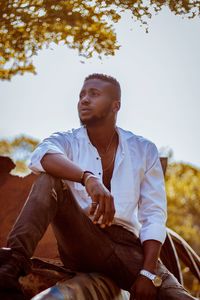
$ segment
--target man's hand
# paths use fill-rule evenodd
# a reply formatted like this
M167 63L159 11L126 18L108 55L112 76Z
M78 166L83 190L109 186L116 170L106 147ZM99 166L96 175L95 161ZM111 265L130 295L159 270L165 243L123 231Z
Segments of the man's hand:
M131 293L130 300L156 300L157 290L157 289L153 284L150 279L146 278L145 276L139 275L138 277L131 288L130 293Z
M114 201L113 197L107 188L102 184L98 178L95 177L91 177L87 182L86 186L86 190L91 198L92 200L92 204L90 212L90 215L95 215L93 222L96 224L101 216L103 216L101 223L101 227L103 228L107 226L110 226L113 220L115 212Z

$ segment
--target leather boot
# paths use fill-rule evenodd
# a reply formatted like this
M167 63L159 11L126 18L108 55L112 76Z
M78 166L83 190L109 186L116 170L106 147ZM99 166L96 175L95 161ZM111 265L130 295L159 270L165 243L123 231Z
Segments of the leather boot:
M16 294L21 292L21 287L18 280L20 276L26 275L30 270L30 264L28 260L23 256L18 253L14 252L11 248L0 248L0 294L5 292L6 294L6 290L12 291L12 290L16 292Z

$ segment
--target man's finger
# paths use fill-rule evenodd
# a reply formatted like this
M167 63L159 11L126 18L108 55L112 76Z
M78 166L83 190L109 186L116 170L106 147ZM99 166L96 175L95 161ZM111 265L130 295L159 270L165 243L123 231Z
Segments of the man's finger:
M111 223L113 221L115 213L114 199L112 195L110 197L110 217L109 222Z
M98 202L99 201L96 200L92 201L90 210L89 214L91 215L95 215L94 214L98 206Z
M103 215L103 218L101 224L102 222L102 226L104 224L105 226L109 224L110 222L111 224L112 218L112 208L111 199L110 195L106 195L108 196L105 196L104 200L105 206L105 211Z
M114 201L112 196L110 194L108 199L107 197L105 200L105 219L106 225L111 225L113 221L115 213Z
M95 215L93 222L98 222L98 221L101 216L102 215L103 215L105 210L104 197L101 197L100 201L99 199L99 204L96 212Z
M90 215L94 215L95 212L98 206L99 202L99 198L96 194L91 197L92 201L90 209Z

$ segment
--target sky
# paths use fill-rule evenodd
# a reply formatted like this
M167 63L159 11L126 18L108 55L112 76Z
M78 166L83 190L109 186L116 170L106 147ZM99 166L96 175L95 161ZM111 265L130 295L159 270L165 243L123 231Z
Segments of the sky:
M190 20L175 16L166 9L154 17L149 23L149 33L145 33L145 28L138 23L133 21L127 12L116 27L120 48L113 57L103 57L102 61L97 58L82 61L76 50L69 49L65 46L58 46L40 51L34 59L37 75L28 74L15 76L10 82L6 81L0 81L0 106L1 110L0 125L0 138L13 138L19 135L24 134L41 140L56 131L63 131L79 127L79 121L77 113L77 105L78 97L84 78L91 73L103 73L114 76L120 82L122 90L122 106L118 116L117 125L134 133L146 137L155 143L158 148L172 149L174 160L188 163L200 168L200 50L200 18Z

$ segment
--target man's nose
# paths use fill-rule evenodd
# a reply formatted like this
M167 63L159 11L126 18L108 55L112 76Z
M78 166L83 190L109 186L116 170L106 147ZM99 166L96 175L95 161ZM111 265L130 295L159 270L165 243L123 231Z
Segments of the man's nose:
M88 104L90 101L89 96L87 94L85 95L81 98L81 103L84 104Z

